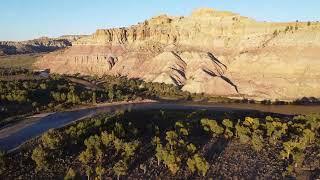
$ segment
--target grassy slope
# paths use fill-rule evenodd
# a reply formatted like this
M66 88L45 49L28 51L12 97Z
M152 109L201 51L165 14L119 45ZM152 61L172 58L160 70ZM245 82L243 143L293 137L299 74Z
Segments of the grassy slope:
M9 67L13 67L15 68L20 67L30 69L32 69L32 65L35 61L36 63L36 58L40 56L39 54L23 54L25 55L20 55L4 56L0 56L0 67L4 67L8 68Z

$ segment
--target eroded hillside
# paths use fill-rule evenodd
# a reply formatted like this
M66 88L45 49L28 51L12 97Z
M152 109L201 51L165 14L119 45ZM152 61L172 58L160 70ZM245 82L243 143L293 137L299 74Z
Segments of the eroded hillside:
M217 11L210 9L202 9L194 11L191 16L185 17L158 16L146 21L127 28L104 29L98 30L90 36L84 37L72 43L72 47L61 51L47 54L34 65L39 68L50 68L52 72L72 74L76 73L101 75L105 74L118 75L124 75L134 78L140 78L147 81L171 83L181 86L183 90L200 93L202 92L215 95L232 96L242 96L255 99L273 99L290 100L306 96L320 97L320 24L313 22L272 23L268 22L258 22L252 19L228 12Z
M66 35L56 38L52 38L44 37L36 39L25 41L0 41L0 56L7 55L13 55L22 54L35 53L50 52L61 49L71 46L73 42L84 36L85 35Z

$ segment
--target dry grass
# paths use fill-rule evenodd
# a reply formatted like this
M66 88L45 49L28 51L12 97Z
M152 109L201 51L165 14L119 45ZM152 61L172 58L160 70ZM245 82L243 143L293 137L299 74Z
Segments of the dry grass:
M16 68L20 67L23 68L32 69L32 65L40 55L38 54L24 54L22 55L18 55L4 56L0 56L0 67L4 67L7 68L11 67Z

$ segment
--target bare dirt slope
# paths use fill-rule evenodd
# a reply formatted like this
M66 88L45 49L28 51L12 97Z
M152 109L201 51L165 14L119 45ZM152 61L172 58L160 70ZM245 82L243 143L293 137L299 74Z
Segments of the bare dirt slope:
M97 30L94 34L80 39L72 43L72 47L62 51L51 53L45 56L34 65L39 68L50 68L52 72L61 73L76 73L101 75L106 74L119 75L126 75L130 77L143 79L147 81L171 83L182 86L183 90L200 93L202 92L215 95L236 96L242 96L255 99L271 99L290 100L307 96L320 97L320 23L295 22L285 23L258 22L252 19L228 12L216 11L212 9L200 9L193 12L191 16L185 17L173 17L165 15L155 17L149 20L127 28L103 29Z

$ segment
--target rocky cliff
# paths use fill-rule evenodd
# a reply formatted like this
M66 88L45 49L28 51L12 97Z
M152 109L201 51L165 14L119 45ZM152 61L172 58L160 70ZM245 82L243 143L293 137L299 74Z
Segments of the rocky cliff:
M49 52L64 48L72 45L72 41L73 42L85 36L71 35L65 35L67 36L62 36L58 38L50 38L44 37L37 39L25 41L16 42L12 41L0 41L0 55L12 55L19 54L34 53Z
M48 54L38 61L35 66L41 68L50 68L52 72L63 73L68 73L125 75L129 77L140 78L147 81L171 83L181 86L186 91L233 97L239 96L256 99L273 99L290 100L306 96L320 97L320 23L297 22L283 23L260 22L234 13L217 11L210 9L199 9L187 17L173 17L165 15L155 17L149 20L127 28L100 29L90 36L84 37L72 43L72 47L65 50Z

